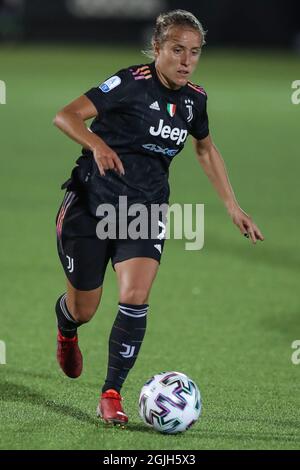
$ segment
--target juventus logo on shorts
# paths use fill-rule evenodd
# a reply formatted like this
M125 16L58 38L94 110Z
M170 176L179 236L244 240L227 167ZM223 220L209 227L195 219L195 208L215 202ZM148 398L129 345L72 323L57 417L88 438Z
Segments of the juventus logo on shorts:
M68 260L68 264L67 268L70 273L72 273L74 270L74 259L69 256L66 255L66 256Z

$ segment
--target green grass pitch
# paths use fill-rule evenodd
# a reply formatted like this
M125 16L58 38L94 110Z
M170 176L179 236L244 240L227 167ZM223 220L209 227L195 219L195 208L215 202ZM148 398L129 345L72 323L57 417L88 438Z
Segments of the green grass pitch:
M96 48L7 47L0 49L0 79L5 81L7 89L7 105L0 105L1 142L1 313L0 340L5 341L7 349L7 365L0 365L0 449L295 449L300 447L300 366L291 364L292 342L300 337L299 256L299 129L300 107L291 104L291 82L299 78L298 58L285 53L225 52L205 49L193 81L204 86L208 92L211 133L226 162L232 184L242 208L251 214L265 235L265 241L254 246L242 236L232 223L194 157L191 142L172 164L170 177L173 202L205 204L205 245L202 251L184 251L184 241L167 241L162 264L151 295L148 330L140 356L123 389L124 406L130 417L130 426L125 430L104 427L95 416L99 390L106 372L107 338L116 313L118 297L114 274L110 266L107 272L102 303L93 321L80 330L80 342L84 357L84 373L76 382L64 377L55 361L56 334L54 304L59 294L64 291L64 277L56 254L54 218L63 194L59 186L68 176L81 149L52 126L52 120L58 109L120 68L146 60L137 51ZM198 384L202 394L203 408L201 419L192 429L182 435L164 436L147 429L138 416L137 404L140 388L151 375L162 370L179 370L191 376Z

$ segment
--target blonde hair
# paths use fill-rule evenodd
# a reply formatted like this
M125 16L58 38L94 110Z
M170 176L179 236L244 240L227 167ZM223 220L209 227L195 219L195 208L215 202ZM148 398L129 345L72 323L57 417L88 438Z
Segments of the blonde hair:
M151 41L151 47L142 52L147 55L153 59L154 57L154 47L155 43L162 45L167 39L170 28L176 26L181 26L193 29L193 30L198 31L202 38L201 47L206 44L205 38L206 32L203 27L199 20L190 12L180 9L175 10L160 14L157 18L154 30Z

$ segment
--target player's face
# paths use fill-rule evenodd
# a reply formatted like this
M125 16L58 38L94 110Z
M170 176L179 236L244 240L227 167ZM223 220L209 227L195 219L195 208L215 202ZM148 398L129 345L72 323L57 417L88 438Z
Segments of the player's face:
M170 88L175 89L185 86L196 67L200 56L202 39L201 34L197 31L191 29L187 29L183 27L172 27L169 31L167 39L162 45L155 44L155 60L157 72L160 79L163 83Z

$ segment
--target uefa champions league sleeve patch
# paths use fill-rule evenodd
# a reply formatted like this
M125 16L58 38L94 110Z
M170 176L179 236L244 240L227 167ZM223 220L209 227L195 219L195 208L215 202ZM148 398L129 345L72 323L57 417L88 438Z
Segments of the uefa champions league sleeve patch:
M121 78L118 76L114 76L108 79L99 86L100 90L105 93L107 93L119 85L120 85L121 81Z

